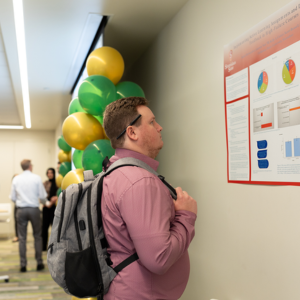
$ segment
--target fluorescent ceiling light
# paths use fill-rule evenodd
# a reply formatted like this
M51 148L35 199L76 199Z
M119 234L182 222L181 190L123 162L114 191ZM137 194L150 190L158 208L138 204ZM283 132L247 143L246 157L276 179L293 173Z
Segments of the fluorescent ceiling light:
M24 25L23 6L23 0L13 0L14 14L17 43L18 56L19 60L20 72L22 91L23 101L25 120L25 124L27 128L31 128L30 104L29 93L28 83L27 62L26 56L25 35Z
M0 129L23 129L24 127L23 126L15 125L0 125Z

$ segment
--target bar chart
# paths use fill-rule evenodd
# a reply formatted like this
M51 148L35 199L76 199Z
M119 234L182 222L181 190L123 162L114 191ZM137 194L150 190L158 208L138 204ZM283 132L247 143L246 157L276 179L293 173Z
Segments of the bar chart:
M285 140L284 143L284 156L285 158L300 157L300 138L296 137L298 138L293 138L289 140Z
M292 157L292 142L290 141L289 141L285 142L286 157Z
M294 141L294 156L300 156L300 138L295 138Z

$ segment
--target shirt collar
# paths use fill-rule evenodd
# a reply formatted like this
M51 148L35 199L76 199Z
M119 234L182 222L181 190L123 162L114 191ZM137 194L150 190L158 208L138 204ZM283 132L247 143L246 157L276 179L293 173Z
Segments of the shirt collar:
M159 162L145 155L128 149L118 148L117 148L115 152L116 160L122 158L128 157L132 157L140 160L144 162L150 166L150 167L156 171L159 165Z

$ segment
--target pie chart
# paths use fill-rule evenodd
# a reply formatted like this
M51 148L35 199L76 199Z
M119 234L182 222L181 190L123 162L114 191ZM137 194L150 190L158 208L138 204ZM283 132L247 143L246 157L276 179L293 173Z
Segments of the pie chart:
M287 84L288 84L292 83L295 77L296 71L296 66L293 60L290 59L286 61L283 67L282 74L283 81Z
M258 90L261 94L265 93L266 89L267 91L268 83L268 74L264 71L259 75L258 82Z

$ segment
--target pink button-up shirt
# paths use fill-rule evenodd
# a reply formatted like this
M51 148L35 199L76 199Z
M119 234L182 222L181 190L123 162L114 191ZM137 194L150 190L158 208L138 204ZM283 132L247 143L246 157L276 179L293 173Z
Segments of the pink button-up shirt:
M139 259L122 270L112 282L108 294L104 295L104 300L121 300L178 299L182 294L187 284L190 268L189 258L187 250L194 235L195 214L187 211L175 211L173 201L167 188L156 176L141 168L137 167L125 166L114 171L104 179L102 201L103 224L106 237L110 246L109 251L114 267L137 251ZM116 149L116 155L110 159L111 164L122 157L134 157L146 163L156 171L159 163L151 158L136 152L124 149Z

